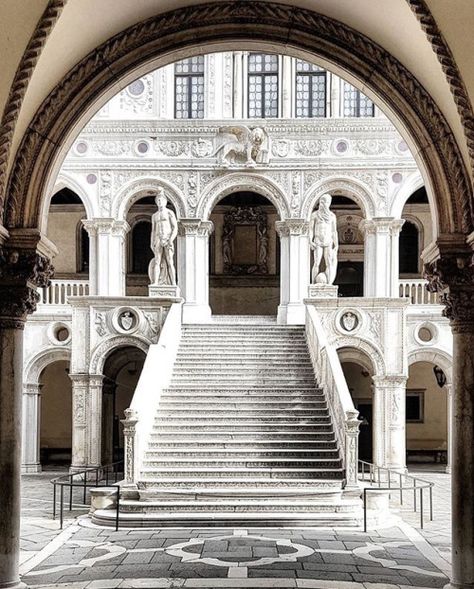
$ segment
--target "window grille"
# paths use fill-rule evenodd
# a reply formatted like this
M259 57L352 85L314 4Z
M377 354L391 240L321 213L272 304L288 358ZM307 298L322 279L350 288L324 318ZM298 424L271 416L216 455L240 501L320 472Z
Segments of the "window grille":
M326 71L315 65L302 60L297 60L296 65L296 117L301 118L307 117L310 118L326 116L326 97L327 75Z
M372 101L358 90L346 82L344 82L344 117L374 117L374 105Z
M202 119L204 116L204 56L197 56L179 61L175 65L175 119Z
M248 56L248 114L249 118L261 118L278 117L279 113L278 102L279 86L278 55L258 54L253 53Z

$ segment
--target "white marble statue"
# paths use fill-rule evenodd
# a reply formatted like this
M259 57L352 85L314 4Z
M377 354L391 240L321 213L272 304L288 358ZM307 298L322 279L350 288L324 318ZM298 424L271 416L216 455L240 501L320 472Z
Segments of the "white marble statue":
M338 239L336 215L330 211L331 198L330 194L323 194L319 200L319 208L312 214L310 224L310 245L314 252L314 261L311 276L311 280L312 284L333 284L336 276L337 264ZM325 270L320 272L321 262L324 258L325 266Z
M178 227L176 216L171 210L166 207L167 201L163 188L159 188L155 200L158 208L157 212L153 214L152 219L151 246L154 256L149 265L149 274L152 285L176 285L176 272L174 264L174 242L177 236Z

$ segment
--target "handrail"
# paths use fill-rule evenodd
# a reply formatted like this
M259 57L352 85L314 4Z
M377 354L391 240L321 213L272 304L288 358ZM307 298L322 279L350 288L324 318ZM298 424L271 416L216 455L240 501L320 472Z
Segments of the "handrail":
M364 487L363 492L364 528L365 533L367 530L367 492L380 490L395 491L399 491L400 497L400 505L403 505L403 491L407 490L413 493L414 512L417 513L417 491L420 492L419 502L420 508L420 528L424 529L424 511L423 490L429 488L429 505L430 521L433 521L433 491L434 483L396 470L385 467L381 467L359 459L358 464L362 466L362 474L361 483L365 482L366 465L368 467L369 481L370 485L377 484L377 487ZM383 487L380 472L386 472L388 476L386 480L388 486ZM392 475L398 478L399 486L392 485ZM404 488L404 481L413 481L412 485ZM377 472L377 477L374 476Z
M402 298L408 298L413 305L439 305L439 295L435 292L431 292L427 289L428 281L424 279L417 278L415 279L399 279L399 296Z
M172 303L162 328L158 343L150 346L144 364L130 407L125 412L125 418L122 422L124 426L125 461L124 483L129 484L135 484L141 471L149 436L160 401L162 391L168 387L171 380L175 360L181 336L182 303Z
M86 506L87 492L87 488L95 488L109 485L110 478L113 478L115 484L117 484L118 474L124 470L117 467L123 467L123 461L119 461L103 466L91 467L78 471L73 472L51 479L50 482L53 486L53 519L56 520L57 506L57 486L61 488L60 495L60 506L59 510L60 522L60 529L63 529L64 513L64 487L69 487L69 511L72 511L73 493L74 487L80 487L83 491L83 505ZM79 477L79 481L75 482L75 477ZM114 477L109 477L110 471ZM105 481L105 484L99 484Z
M319 380L320 386L324 386L329 408L334 426L335 433L342 455L346 473L346 488L358 488L358 478L357 474L358 458L359 413L355 408L342 369L336 350L329 343L318 313L314 307L306 305L306 335L314 372Z

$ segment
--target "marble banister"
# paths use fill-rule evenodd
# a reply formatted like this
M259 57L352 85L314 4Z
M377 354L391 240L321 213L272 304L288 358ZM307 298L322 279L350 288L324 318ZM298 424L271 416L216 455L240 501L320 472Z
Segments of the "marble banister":
M328 342L325 331L316 309L308 305L306 309L306 334L312 363L318 383L324 389L341 453L346 475L346 490L359 488L357 471L358 467L358 446L359 424L358 416L359 412L355 409L351 395L348 388L336 350Z

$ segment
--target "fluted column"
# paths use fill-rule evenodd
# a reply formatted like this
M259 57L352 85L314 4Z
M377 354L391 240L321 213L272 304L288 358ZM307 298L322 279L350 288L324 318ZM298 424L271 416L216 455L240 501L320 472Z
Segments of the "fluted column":
M402 219L396 219L389 217L381 217L361 221L360 228L365 235L364 246L364 296L371 297L399 297L399 233L404 222Z
M278 310L278 323L285 324L304 324L305 319L303 299L308 295L310 268L309 242L308 235L309 223L303 219L288 219L283 221L276 221L276 230L280 237L281 262L280 267L280 304Z
M425 275L429 282L429 289L442 293L441 300L445 307L444 314L449 318L453 333L452 424L451 429L452 441L451 464L452 492L452 567L451 588L474 589L474 454L472 450L474 446L474 269L472 248L474 240L472 236L465 244L457 244L447 240L441 240L427 251L424 257L425 265Z
M90 265L89 272L91 293L103 296L124 296L126 285L126 235L130 228L127 222L108 218L96 218L82 221L90 237Z
M40 451L40 421L41 393L42 385L37 383L26 383L23 388L22 403L22 473L36 473L41 472Z
M0 588L15 588L24 587L19 578L20 489L21 455L22 375L23 371L23 331L27 315L35 310L39 297L35 288L48 286L53 271L47 256L39 249L38 236L21 234L17 241L11 239L6 246L0 246L0 274L1 278L0 293L0 481Z
M178 284L180 288L181 295L184 299L183 312L183 323L197 323L209 321L211 314L209 303L209 237L214 228L212 222L198 219L180 219L178 227Z

